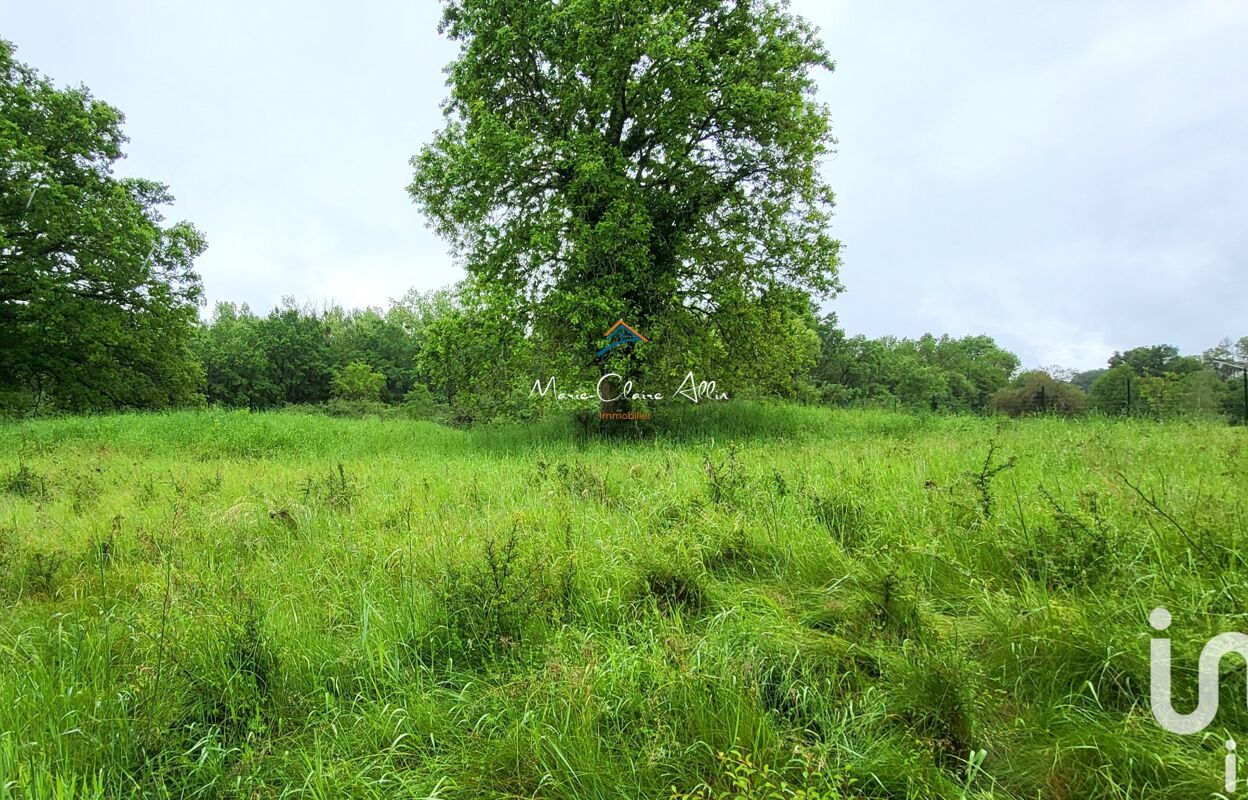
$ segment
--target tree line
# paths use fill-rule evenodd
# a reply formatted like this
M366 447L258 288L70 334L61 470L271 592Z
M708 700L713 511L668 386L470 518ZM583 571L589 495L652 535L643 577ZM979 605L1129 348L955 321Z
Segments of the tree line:
M955 339L926 335L918 339L846 337L831 314L820 322L821 355L812 377L821 390L822 399L833 404L872 404L938 410L1001 413L1013 416L1032 413L1136 415L1157 418L1185 415L1222 415L1243 420L1248 399L1243 390L1242 372L1229 364L1248 363L1248 337L1225 339L1199 356L1182 355L1176 347L1165 344L1138 347L1109 355L1106 367L1080 372L1056 366L1019 371L1020 360L984 335Z
M383 310L302 307L289 298L264 316L225 302L194 333L192 349L203 366L205 402L231 407L261 409L320 402L348 412L373 404L401 407L413 415L463 422L533 413L532 383L544 374L540 357L521 329L508 331L506 321L491 317L489 305L473 301L462 286L428 293L412 291ZM725 379L711 359L699 358L693 363L738 397L781 397L797 402L842 406L869 406L940 412L1074 415L1090 412L1158 418L1191 415L1242 417L1241 374L1221 363L1248 361L1248 337L1225 341L1197 356L1182 355L1171 345L1145 346L1111 354L1105 368L1080 373L1055 367L1020 371L1020 359L987 336L906 338L847 336L832 313L819 318L810 303L787 339L751 353L750 370L736 369ZM499 346L498 337L514 334L505 346ZM583 343L587 355L598 342ZM654 340L649 345L661 350L666 343Z
M0 39L0 394L0 410L17 413L152 409L208 404L255 410L316 404L345 411L399 406L412 415L467 422L533 413L532 384L552 377L571 387L613 372L640 385L671 388L691 369L739 397L782 397L798 402L976 413L1242 414L1243 400L1224 361L1248 360L1248 338L1225 342L1197 358L1164 344L1112 354L1105 369L1076 375L1057 370L1019 372L1020 360L986 336L873 339L847 335L819 303L838 294L839 243L826 234L834 198L818 167L833 145L828 110L813 100L814 73L834 66L812 27L777 3L739 4L694 0L658 20L641 7L624 11L580 5L533 6L501 26L495 4L447 0L442 29L461 49L451 66L445 128L415 158L409 194L468 267L468 277L454 288L407 295L384 309L311 308L287 299L266 314L223 302L202 320L203 288L193 262L208 247L204 235L188 222L165 223L170 189L152 180L117 178L112 169L122 156L124 115L82 87L61 89L15 58L13 45ZM621 317L645 333L651 344L594 355L602 330Z

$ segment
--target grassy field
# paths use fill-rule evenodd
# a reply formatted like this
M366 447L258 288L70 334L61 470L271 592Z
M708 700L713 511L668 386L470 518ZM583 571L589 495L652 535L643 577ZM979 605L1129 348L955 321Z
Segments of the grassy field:
M1248 430L1215 424L987 419L772 407L729 407L688 419L657 440L585 443L560 423L456 431L418 422L216 412L64 419L0 425L0 797L645 798L1199 798L1220 790L1225 739L1248 731L1243 664L1226 662L1220 715L1204 733L1185 737L1163 731L1149 714L1148 611L1163 604L1174 614L1176 707L1192 707L1196 653L1213 632L1244 629Z

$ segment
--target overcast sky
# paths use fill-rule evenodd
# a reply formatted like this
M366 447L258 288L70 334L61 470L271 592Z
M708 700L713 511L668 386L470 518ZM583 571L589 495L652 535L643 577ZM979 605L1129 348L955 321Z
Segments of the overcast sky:
M1027 365L1101 366L1112 350L1165 341L1197 353L1225 336L1248 336L1248 46L1248 2L828 2L796 0L794 7L819 25L838 67L820 80L840 144L825 170L839 197L834 230L845 246L842 279L849 291L830 304L850 334L986 333L1020 354ZM408 160L440 125L444 66L454 49L435 33L439 6L431 0L343 3L224 1L194 3L45 0L5 5L0 35L18 45L18 57L63 84L83 84L127 114L128 157L119 171L168 182L178 200L168 217L191 220L207 234L211 246L199 263L209 301L244 300L263 312L287 294L318 303L384 305L410 288L436 289L462 276L407 195Z

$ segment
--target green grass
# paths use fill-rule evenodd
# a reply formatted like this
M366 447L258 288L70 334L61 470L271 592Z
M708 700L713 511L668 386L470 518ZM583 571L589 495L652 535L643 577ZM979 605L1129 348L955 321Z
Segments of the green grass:
M1228 661L1220 715L1204 734L1183 737L1161 730L1148 711L1148 610L1163 603L1174 613L1177 707L1190 708L1198 649L1215 631L1248 630L1245 567L1248 430L1211 424L1042 419L1014 421L741 405L671 419L656 439L586 442L562 421L457 431L417 422L215 412L36 420L0 428L0 797L647 798L1182 798L1209 797L1221 787L1222 740L1248 731L1246 684Z

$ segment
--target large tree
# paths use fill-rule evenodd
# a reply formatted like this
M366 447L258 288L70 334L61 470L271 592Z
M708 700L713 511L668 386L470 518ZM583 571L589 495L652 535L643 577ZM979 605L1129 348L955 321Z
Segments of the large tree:
M413 160L416 175L409 190L477 280L522 310L535 340L586 365L606 327L623 317L657 344L689 342L685 332L700 319L708 332L732 327L725 313L765 317L773 295L796 289L827 297L837 292L838 243L827 232L834 199L818 168L833 144L827 109L813 99L815 73L833 66L814 29L774 0L445 0L441 31L461 46L449 68L445 126ZM643 366L621 347L622 370L635 375Z
M114 407L159 407L195 398L202 378L188 348L202 286L191 265L206 246L203 236L187 222L164 227L160 208L172 200L165 186L148 180L116 178L111 169L123 152L122 113L80 88L60 89L14 58L14 46L0 39L0 262L0 389L73 410Z
M1193 357L1180 355L1178 348L1172 345L1163 344L1159 345L1137 347L1123 352L1115 352L1107 362L1111 368L1123 365L1130 366L1138 375L1145 376L1160 377L1170 373L1181 376L1200 370L1203 366L1200 360Z

